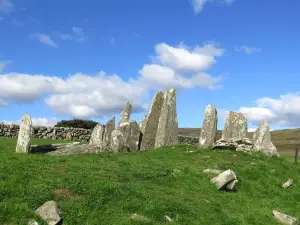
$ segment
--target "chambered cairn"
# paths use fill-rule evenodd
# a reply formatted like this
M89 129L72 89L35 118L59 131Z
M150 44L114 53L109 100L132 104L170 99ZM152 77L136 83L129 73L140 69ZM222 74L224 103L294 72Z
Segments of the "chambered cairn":
M17 141L16 150L17 153L28 153L30 150L31 144L32 126L32 121L30 115L26 114L24 114L21 120L19 132Z

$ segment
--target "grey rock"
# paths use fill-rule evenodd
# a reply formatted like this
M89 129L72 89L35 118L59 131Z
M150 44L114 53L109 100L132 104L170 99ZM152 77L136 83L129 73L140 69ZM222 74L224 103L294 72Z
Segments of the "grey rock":
M32 125L32 121L30 115L26 114L24 114L21 120L17 143L16 148L16 152L19 153L28 153L30 149L31 141Z
M272 156L279 156L279 154L275 146L271 141L270 130L268 123L265 121L263 121L260 125L258 129L254 132L253 137L254 151L258 151L262 152L267 155Z
M201 172L208 173L212 173L219 174L223 171L217 169L213 169L207 168L209 169L205 169Z
M139 124L140 130L143 134L144 133L145 125L147 117L147 115L144 115L142 119Z
M222 133L222 139L229 139L227 138L239 139L246 138L247 136L247 132L248 128L247 121L246 117L241 113L230 111L228 117L227 117L224 129Z
M57 225L62 219L60 216L61 212L59 208L58 207L56 202L52 200L45 203L35 211L45 222L47 222L48 225Z
M98 145L99 147L103 147L103 139L105 130L105 126L99 123L94 127L94 128L91 135L89 143L92 145Z
M177 118L176 99L176 90L174 89L170 89L163 92L163 102L160 116L156 135L155 144L155 148L157 148L165 146L169 146L178 144L178 122Z
M237 180L236 174L231 170L227 170L221 173L217 176L211 179L211 182L215 184L218 190L223 189L231 182L235 180Z
M142 138L140 150L143 150L152 149L155 147L155 143L158 127L160 117L162 109L163 99L163 92L156 92L154 96L150 107L148 113L143 121L141 126Z
M76 145L70 145L56 148L56 150L46 153L47 155L58 156L67 155L84 154L88 154L99 153L103 152L103 149L97 145L87 144L78 144Z
M237 139L229 138L231 139L221 139L214 143L211 147L213 149L219 149L234 150L238 151L251 152L253 148L253 144L251 139L247 138Z
M67 132L66 137L66 139L72 141L73 137L72 139L72 133L71 132Z
M217 116L217 112L216 108L212 105L208 105L205 110L205 116L201 130L199 140L199 145L205 147L210 147L216 141L217 127L218 118Z
M140 138L140 130L139 126L136 121L132 120L133 121L126 122L121 124L119 128L118 126L118 130L120 130L123 136L123 149L127 149L127 151L131 152L138 151L139 142Z
M232 181L228 184L227 184L225 189L231 191L237 190L236 189L236 188L238 181L239 180L235 179Z
M115 117L114 117L106 123L105 128L103 140L103 148L108 149L110 148L111 144L111 135L113 130L115 130Z
M137 220L138 221L151 222L151 220L150 219L143 216L139 215L136 213L132 214L131 215L131 219Z
M163 216L165 217L166 221L172 223L174 221L171 219L172 218L167 215Z
M124 139L123 135L121 131L117 129L116 129L112 132L111 137L111 151L114 152L126 151L126 149L124 149Z
M282 188L286 189L287 188L291 187L293 184L293 179L290 179L289 177L288 181L286 181L283 185L282 183Z
M128 102L127 102L122 112L121 111L121 116L118 126L119 127L122 123L129 122L132 109L132 105Z
M29 221L28 224L29 225L39 225L39 223L33 219Z
M275 218L276 219L280 222L284 224L291 225L298 225L299 223L298 219L294 217L287 215L275 210L274 209L272 213Z

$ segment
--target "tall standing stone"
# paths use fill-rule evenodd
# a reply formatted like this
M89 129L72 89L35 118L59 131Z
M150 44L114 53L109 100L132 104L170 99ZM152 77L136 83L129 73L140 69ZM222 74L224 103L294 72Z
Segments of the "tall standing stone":
M123 141L124 147L121 149L125 149L130 152L138 151L139 141L140 134L140 130L139 126L137 122L133 120L131 120L131 121L123 123L118 128L121 132L123 137Z
M115 117L114 117L106 123L105 128L103 140L103 147L107 149L110 148L111 142L111 134L114 129L115 131Z
M105 126L99 123L94 127L94 128L91 134L91 135L89 143L92 145L96 145L102 148L103 146L103 139L105 130Z
M147 116L147 115L144 115L142 119L139 124L140 130L143 134L144 132L145 127Z
M228 138L239 139L246 138L247 136L247 129L248 131L247 121L246 117L241 113L231 111L228 116L226 122L222 135L222 139L230 139Z
M33 127L32 126L32 121L30 115L26 114L24 114L21 120L18 137L16 148L16 152L19 153L28 153L30 149L31 143L31 135Z
M262 152L267 155L274 156L272 155L279 156L279 154L275 146L272 142L271 140L270 129L268 123L265 121L263 121L253 135L253 139L254 151L258 151Z
M212 105L209 104L206 108L205 111L205 116L201 130L199 140L199 145L205 147L210 147L216 141L217 127L218 118L217 117L217 112L216 108Z
M124 150L124 139L123 135L121 131L117 129L113 130L113 131L111 135L111 146L110 150L113 152L119 152Z
M163 146L167 146L174 145L178 143L178 124L176 106L176 90L174 89L170 89L163 92L163 102L160 116L156 135L155 144L155 148L158 148Z
M159 120L161 113L163 101L163 92L157 92L154 96L152 100L152 102L147 115L142 122L141 126L140 127L142 135L141 145L140 150L142 150L151 149L155 147L155 142L158 126Z
M127 102L121 114L121 116L118 126L119 127L122 123L129 122L130 119L130 115L132 110L132 105L128 102Z

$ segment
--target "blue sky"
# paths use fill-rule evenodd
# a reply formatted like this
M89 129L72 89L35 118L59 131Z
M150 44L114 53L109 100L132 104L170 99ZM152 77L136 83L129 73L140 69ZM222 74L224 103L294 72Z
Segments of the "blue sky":
M219 116L218 128L222 129L228 111L241 111L247 116L250 128L256 128L263 120L267 120L273 129L300 127L300 62L300 2L296 0L279 1L269 0L161 0L143 1L133 0L73 1L4 0L0 0L0 121L17 123L24 113L29 113L36 125L52 125L62 119L80 118L91 119L104 123L113 116L118 117L127 100L133 103L134 112L131 118L139 121L147 111L154 92L171 88L177 88L177 108L179 127L202 127L205 105L212 104L217 108Z

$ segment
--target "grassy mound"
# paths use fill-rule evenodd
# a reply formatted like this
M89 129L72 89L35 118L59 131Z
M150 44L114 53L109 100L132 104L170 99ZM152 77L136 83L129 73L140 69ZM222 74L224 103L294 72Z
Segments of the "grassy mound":
M64 224L68 225L131 224L167 224L165 214L174 219L174 224L202 225L241 225L245 224L266 225L278 224L272 216L272 210L274 209L293 216L300 217L299 166L293 164L282 158L269 158L261 154L249 155L245 153L228 151L215 151L188 146L177 146L173 148L163 148L145 152L54 157L45 155L21 154L14 153L16 139L9 139L1 138L0 143L0 224L19 225L27 224L29 219L34 218L43 224L35 215L33 211L47 201L52 199L56 200L63 213ZM216 175L200 172L204 169L216 166L223 170L230 169L235 171L239 180L237 191L232 193L217 190L209 180ZM133 221L130 216L133 212L151 219L150 223ZM290 177L294 179L294 186L289 189L282 189L280 185ZM48 144L54 141L36 140L32 144ZM174 169L181 172L174 173Z

